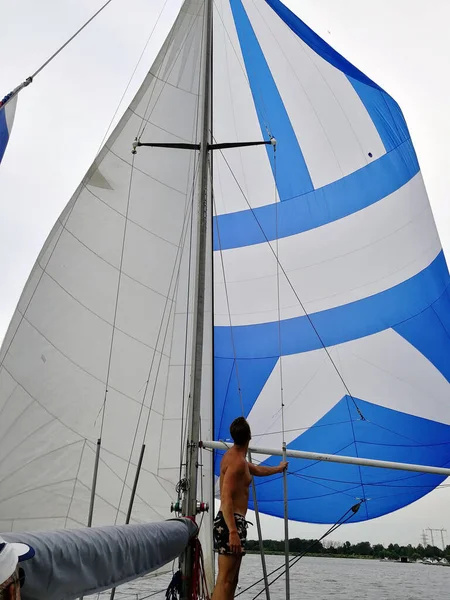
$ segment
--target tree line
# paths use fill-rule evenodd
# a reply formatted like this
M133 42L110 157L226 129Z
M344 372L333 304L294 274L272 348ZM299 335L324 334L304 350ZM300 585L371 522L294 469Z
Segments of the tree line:
M398 560L402 557L407 557L411 560L436 559L440 559L445 558L450 561L450 544L443 550L438 547L428 545L424 547L423 545L414 546L410 544L406 546L401 546L398 544L390 544L386 547L382 544L372 544L367 541L352 544L348 541L342 543L333 541L317 542L314 545L314 540L308 539L293 538L289 540L290 552L294 554L306 552L309 554L351 557L359 556L369 558ZM274 540L263 540L263 546L266 553L284 553L285 546L284 541ZM246 549L251 552L259 552L259 544L258 540L247 540Z

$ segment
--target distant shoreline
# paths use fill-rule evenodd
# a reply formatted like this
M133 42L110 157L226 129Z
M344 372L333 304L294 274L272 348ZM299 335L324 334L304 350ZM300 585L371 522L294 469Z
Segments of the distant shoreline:
M363 555L355 555L333 554L308 553L304 555L308 557L333 558L358 559L369 560L380 560L379 558L371 556ZM263 554L267 555L284 556L284 552L278 551L269 551L265 550ZM255 550L246 550L246 554L259 555L259 551ZM296 556L296 553L290 553L290 556ZM393 560L389 562L400 562Z
M442 566L450 566L450 563L445 561L440 562L431 562L420 558L415 560L408 557L406 561L403 561L399 559L384 558L380 558L376 556L366 555L357 555L335 554L307 553L303 556L318 558L331 558L348 559L352 560L356 559L361 560L367 560L390 563L407 564L424 564ZM265 551L264 555L284 556L284 552L278 551ZM259 551L255 550L247 550L245 554L254 555L259 555ZM289 554L291 558L295 558L298 555L294 552Z
M445 564L450 564L450 544L443 549L429 545L425 547L420 544L415 547L410 544L402 546L396 543L385 546L381 544L372 544L367 541L360 542L353 544L348 541L342 542L329 541L323 543L319 540L292 538L289 542L289 551L292 556L304 555L315 557L345 558L367 560L385 560L391 562L423 562L432 564L435 562ZM285 555L285 541L268 539L263 541L264 552L270 555ZM248 539L246 543L246 552L258 554L261 549L258 540Z

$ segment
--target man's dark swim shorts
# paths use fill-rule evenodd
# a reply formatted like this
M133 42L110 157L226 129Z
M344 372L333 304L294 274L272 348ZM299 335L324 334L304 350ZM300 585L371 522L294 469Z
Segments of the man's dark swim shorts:
M214 543L214 548L219 554L226 555L233 555L234 553L230 551L229 542L229 531L222 512L219 511L214 521L213 531ZM245 555L245 547L247 536L247 522L242 515L236 513L234 514L236 527L240 540L242 549L241 555Z

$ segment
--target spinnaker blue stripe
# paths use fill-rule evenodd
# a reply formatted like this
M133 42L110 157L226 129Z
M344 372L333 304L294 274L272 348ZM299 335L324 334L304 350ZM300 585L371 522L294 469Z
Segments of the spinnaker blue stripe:
M1 162L7 146L9 138L9 133L6 121L5 108L0 109L0 162Z
M439 466L447 466L450 462L450 426L434 421L391 409L356 398L354 402L345 396L311 428L289 443L289 449L355 456L362 456L374 459ZM291 459L288 489L290 502L289 519L320 523L335 523L356 498L366 498L365 506L351 518L355 522L377 517L402 507L422 497L442 482L444 476L439 476L323 462ZM283 517L283 492L281 479L269 478L256 481L259 508L266 513ZM273 457L263 462L264 466L278 464L279 458ZM361 419L355 408L355 402L366 419Z
M277 138L277 158L276 179L279 196L282 201L291 197L306 193L314 189L304 157L287 112L271 72L241 0L230 0L231 7L250 85L254 103L257 113L263 137L268 141L269 137L265 126L270 126L271 134ZM274 153L272 147L267 146L268 156L274 172Z
M448 288L433 305L419 314L415 317L399 324L393 329L418 350L437 368L446 379L450 383L450 289Z
M414 317L429 307L441 297L450 282L449 273L442 250L430 265L416 275L400 284L377 294L348 304L312 314L310 318L325 345L331 346L367 336L398 325L403 322ZM306 315L277 322L233 327L234 349L231 344L230 327L214 327L214 344L216 357L227 358L235 356L239 359L265 358L280 356L280 346L284 356L319 349L322 344ZM281 344L278 336L281 330Z
M310 28L296 15L279 0L264 0L295 34L299 36L311 49L332 65L347 75L352 77L365 84L381 90L379 86L341 55Z
M394 150L384 155L374 162L343 178L316 190L280 203L277 210L275 203L253 209L220 215L214 219L214 250L237 248L276 239L278 217L278 239L301 233L340 219L372 205L400 188L419 172L419 164L411 141L407 140ZM217 226L220 230L220 245L217 233Z
M279 0L266 0L267 3L295 34L301 38L310 48L325 60L346 75L368 112L378 132L387 152L391 150L404 141L409 138L408 128L398 104L384 90L337 52L321 38Z
M410 137L406 122L399 106L393 98L383 91L369 86L349 76L347 77L364 105L379 134L385 148L388 153Z

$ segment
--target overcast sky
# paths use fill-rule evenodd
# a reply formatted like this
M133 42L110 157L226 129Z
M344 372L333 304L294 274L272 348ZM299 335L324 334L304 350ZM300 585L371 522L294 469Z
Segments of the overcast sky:
M50 229L89 166L102 142L141 53L153 29L152 36L118 113L119 117L144 77L176 14L181 0L115 0L20 96L11 140L0 168L0 340L4 334L29 272ZM290 0L287 4L325 39L391 94L402 107L416 148L444 250L450 257L450 162L448 149L450 136L450 38L448 28L450 17L450 0L379 0L375 3L356 0ZM0 98L39 67L105 0L0 0L2 31L0 59ZM372 522L344 526L331 539L356 541L418 543L423 527L450 528L450 487L435 491L412 506ZM292 523L291 537L316 537L324 531L324 527ZM265 516L263 520L263 536L283 538L282 521Z

